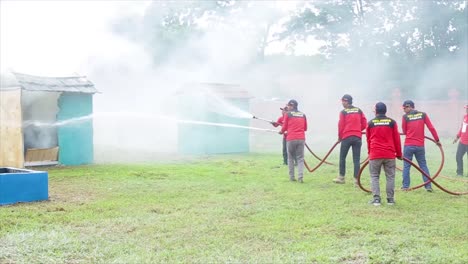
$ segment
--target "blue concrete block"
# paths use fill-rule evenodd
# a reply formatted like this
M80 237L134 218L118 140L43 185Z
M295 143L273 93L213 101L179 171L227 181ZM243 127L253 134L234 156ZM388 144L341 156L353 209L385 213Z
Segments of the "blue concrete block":
M44 200L48 200L48 174L47 172L13 168L7 167L0 167L0 205L11 204L21 202L28 202Z

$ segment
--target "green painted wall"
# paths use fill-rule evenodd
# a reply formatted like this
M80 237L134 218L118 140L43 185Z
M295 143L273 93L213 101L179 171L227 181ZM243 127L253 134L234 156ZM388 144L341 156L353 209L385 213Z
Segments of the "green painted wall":
M60 164L67 165L74 165L89 164L93 162L93 130L92 119L88 119L83 121L75 122L58 127L59 162ZM62 121L85 116L92 114L93 109L92 98L92 94L70 93L62 93L58 101L59 111L57 115L57 121Z
M216 126L192 124L179 124L178 129L178 147L179 153L200 155L207 154L240 153L244 153L249 152L249 129ZM207 107L202 96L195 98L192 96L180 98L179 104L178 108L180 112L181 119L188 120L201 121L215 123L224 123L245 126L249 126L249 120L242 118L235 118L212 112ZM247 98L243 99L224 99L226 101L242 110L248 111L249 107L249 102ZM195 105L193 102L197 102Z

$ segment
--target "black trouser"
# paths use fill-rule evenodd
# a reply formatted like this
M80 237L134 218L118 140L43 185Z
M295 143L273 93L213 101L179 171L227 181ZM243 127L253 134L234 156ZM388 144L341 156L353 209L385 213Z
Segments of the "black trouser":
M356 178L359 172L360 166L360 155L362 143L361 138L355 136L351 136L346 138L341 141L340 155L339 166L339 175L344 177L345 176L346 168L346 158L350 147L352 147L352 151L354 168L354 177Z
M468 145L464 144L461 143L461 141L458 145L456 154L457 170L457 175L464 175L463 172L464 172L463 163L463 157L466 153L468 158Z
M286 137L283 137L283 163L284 165L288 165L288 159L287 144ZM297 158L294 158L294 164L298 165L297 164Z
M282 152L283 156L283 162L286 166L288 163L288 157L287 146L286 137L283 136L283 142L282 146L283 146Z

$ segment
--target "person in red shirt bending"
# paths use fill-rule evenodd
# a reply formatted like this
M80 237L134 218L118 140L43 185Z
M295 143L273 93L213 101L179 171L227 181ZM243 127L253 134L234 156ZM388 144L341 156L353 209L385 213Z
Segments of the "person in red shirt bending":
M283 136L282 152L283 156L283 165L288 165L288 159L286 141L286 132ZM276 122L271 122L271 124L275 127L282 126L283 124L284 116L287 112L288 110L287 105L284 107L279 109L282 110L282 115L278 119Z
M288 103L288 112L284 116L283 125L281 130L279 134L287 133L286 138L287 143L289 175L290 181L295 181L294 160L295 158L297 160L298 174L298 178L299 182L303 183L304 159L305 133L307 130L307 122L306 115L298 110L298 102L295 100L290 100Z
M366 128L367 122L365 115L358 107L353 106L353 99L350 94L345 94L342 98L342 104L344 108L340 113L338 127L338 139L341 143L339 163L339 174L337 178L332 181L339 184L345 184L346 161L346 157L351 147L352 147L352 151L354 170L354 182L357 184L356 178L360 169L360 155L362 143L362 131Z
M403 109L405 113L402 118L402 130L404 135L406 135L404 146L403 154L406 159L412 160L414 155L420 168L429 176L429 170L426 163L424 141L425 143L425 137L424 130L426 125L437 143L440 147L439 137L427 114L414 109L415 107L414 102L410 100L406 100L403 104ZM403 174L402 190L407 190L410 186L410 163L404 161ZM432 193L432 187L430 182L425 185L425 190ZM422 176L424 183L428 180L424 173Z
M396 162L394 158L402 159L401 144L400 137L396 121L386 116L386 105L379 101L375 106L376 117L369 121L366 129L366 133L369 161L369 166L371 181L371 187L374 199L369 202L378 207L381 203L379 180L381 168L383 167L386 177L386 183L387 205L395 205L394 195Z
M457 169L456 174L457 172L457 176L462 176L464 175L463 158L466 153L468 157L468 103L464 108L466 109L466 113L459 131L456 136L456 137L453 142L455 144L460 138L460 141L458 145L456 155Z

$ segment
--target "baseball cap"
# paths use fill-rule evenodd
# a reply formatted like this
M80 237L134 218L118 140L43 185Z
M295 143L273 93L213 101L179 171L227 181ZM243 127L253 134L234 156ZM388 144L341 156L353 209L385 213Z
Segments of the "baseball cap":
M375 106L375 112L378 114L386 114L387 110L387 109L386 105L382 102L378 102Z
M414 108L414 102L411 100L406 100L404 101L402 106L405 107L410 106L408 107Z
M347 94L343 95L343 96L341 100L344 101L346 101L350 103L352 103L353 98L352 97L351 95Z
M290 101L289 99L288 105L291 105L297 107L298 106L298 102L296 100L292 99Z
M468 104L463 107L466 109L468 109Z

